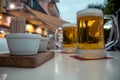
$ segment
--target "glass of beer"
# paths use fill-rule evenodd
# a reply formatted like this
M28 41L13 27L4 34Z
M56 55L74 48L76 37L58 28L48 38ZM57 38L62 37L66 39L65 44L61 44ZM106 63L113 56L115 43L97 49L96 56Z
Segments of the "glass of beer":
M82 10L77 12L77 45L78 49L77 51L77 55L84 58L89 59L101 58L105 57L104 42L104 19L102 10L96 9L91 8L93 9L88 9Z
M67 24L63 24L62 27L62 31L63 39L62 48L63 46L62 52L68 53L72 53L75 52L76 47L77 35L77 28L75 24L65 23Z

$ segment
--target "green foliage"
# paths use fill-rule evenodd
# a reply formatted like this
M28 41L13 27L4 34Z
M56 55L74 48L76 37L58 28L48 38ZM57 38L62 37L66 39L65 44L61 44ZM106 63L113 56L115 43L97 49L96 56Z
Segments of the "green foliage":
M117 10L118 12L118 10L120 7L120 0L106 0L105 5L104 12L107 13L115 13Z
M87 6L89 7L87 8L95 8L103 10L103 5L99 4L98 5L96 4L91 4Z
M104 4L105 5L97 4L92 4L88 5L88 8L97 8L103 10L104 14L114 14L120 7L120 0L106 0Z
M114 14L120 7L120 0L107 0L106 4L105 2L104 13L107 14Z

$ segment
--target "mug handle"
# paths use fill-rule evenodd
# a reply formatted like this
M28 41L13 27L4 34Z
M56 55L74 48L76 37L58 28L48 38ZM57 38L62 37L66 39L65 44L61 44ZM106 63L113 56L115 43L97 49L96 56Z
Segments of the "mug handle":
M116 45L119 40L119 32L118 25L118 21L115 16L116 15L106 15L103 17L107 18L112 19L113 25L112 25L114 29L115 27L116 34L113 40L109 42L108 41L105 45L105 49L107 50L110 50L111 48L112 47Z

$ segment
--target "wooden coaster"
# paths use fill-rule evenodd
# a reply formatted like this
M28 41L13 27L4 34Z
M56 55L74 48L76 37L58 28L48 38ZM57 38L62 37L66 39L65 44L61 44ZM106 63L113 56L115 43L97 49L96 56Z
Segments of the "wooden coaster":
M14 56L9 54L11 53L1 54L0 55L0 66L5 67L13 67L28 68L32 68L37 67L49 60L53 58L55 54L56 53L49 51L45 51L47 52L41 52L37 54L33 55L25 56Z

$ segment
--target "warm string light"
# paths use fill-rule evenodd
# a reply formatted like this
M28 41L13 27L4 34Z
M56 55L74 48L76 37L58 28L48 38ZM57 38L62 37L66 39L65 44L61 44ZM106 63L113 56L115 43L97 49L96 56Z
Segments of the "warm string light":
M26 30L29 34L30 33L34 32L34 26L31 24L27 24L26 26Z
M0 26L2 23L2 14L0 12Z
M0 19L2 19L2 14L0 14Z
M43 33L42 28L38 27L37 27L35 32L38 34L42 34Z
M48 36L48 29L45 29L43 35Z
M9 6L12 10L13 8L14 10L15 6L14 4L10 4Z

